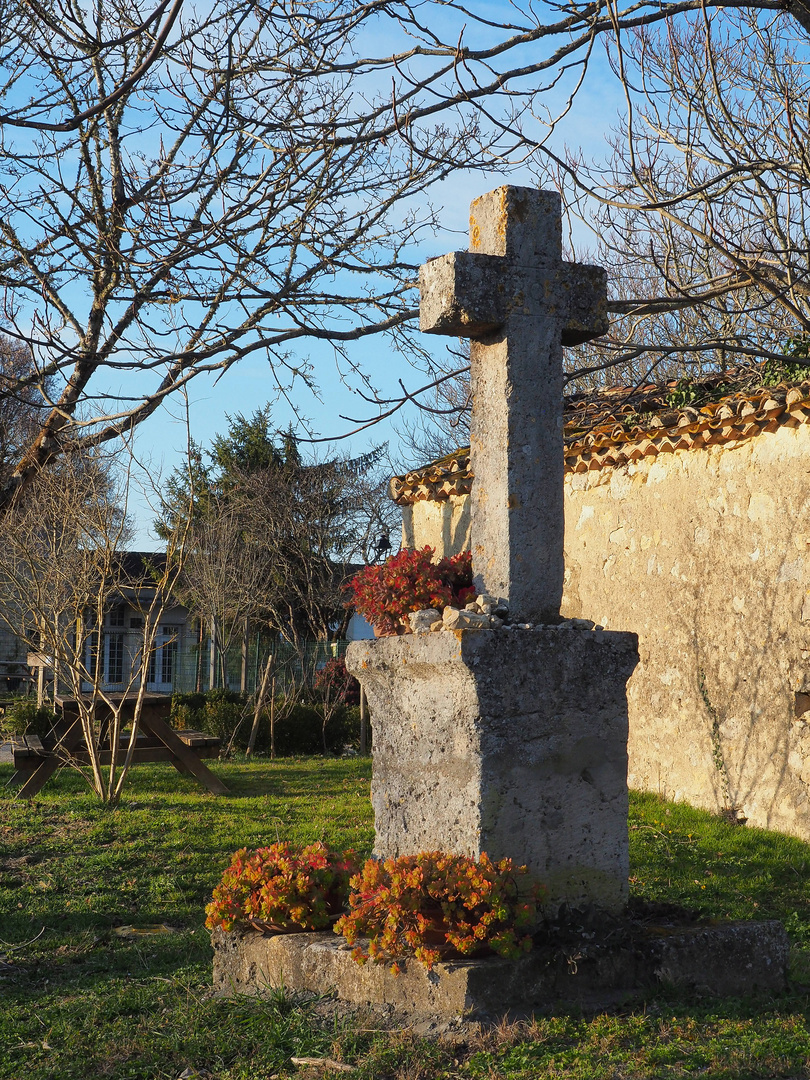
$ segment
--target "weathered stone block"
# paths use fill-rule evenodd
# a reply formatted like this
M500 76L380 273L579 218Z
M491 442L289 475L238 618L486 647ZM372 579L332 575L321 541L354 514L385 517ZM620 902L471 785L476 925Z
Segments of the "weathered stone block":
M572 347L607 333L609 329L609 319L607 309L607 274L604 268L593 264L564 264L561 272L558 288L566 298L567 318L562 328L561 341L563 346Z
M559 359L559 328L545 319L521 317L523 336L504 332L471 344L471 386L473 401L471 424L471 465L475 476L471 501L472 561L476 588L507 602L514 620L551 623L559 613L564 579L564 529L562 428L561 424L562 368Z
M415 961L403 962L399 976L384 966L355 964L343 939L330 933L268 936L214 931L214 990L222 995L266 993L281 987L295 993L335 994L344 1002L409 1013L412 1023L420 1016L496 1019L511 1011L547 1010L560 1002L599 1008L622 1000L636 998L668 984L715 995L747 995L756 991L781 991L785 988L789 948L785 930L779 922L748 923L672 928L613 928L611 933L593 935L576 948L576 962L569 962L570 948L550 941L513 962L494 957L436 964L431 972Z
M541 307L549 318L561 318L561 345L574 346L606 333L609 328L607 309L607 278L605 269L595 265L563 263L556 267L514 267L498 256L461 251L434 258L419 268L421 332L450 336L481 337L501 327L510 315L534 316Z
M410 613L408 617L411 631L415 633L422 633L430 631L434 624L441 623L442 619L441 613L434 609L424 609Z
M499 287L499 278L509 270L502 258L467 252L455 252L431 260L419 268L420 300L420 328L422 332L448 335L477 337L502 325L506 316L505 295Z
M469 241L470 251L492 254L520 265L542 265L560 263L562 256L562 201L558 192L510 185L503 185L475 199L470 204Z
M485 851L494 859L509 856L548 888L548 906L591 904L618 912L626 902L629 870L627 819L627 714L625 684L638 660L635 634L543 627L525 631L461 631L352 643L346 665L365 687L374 721L372 800L376 832L375 854L385 857L439 849L476 856Z

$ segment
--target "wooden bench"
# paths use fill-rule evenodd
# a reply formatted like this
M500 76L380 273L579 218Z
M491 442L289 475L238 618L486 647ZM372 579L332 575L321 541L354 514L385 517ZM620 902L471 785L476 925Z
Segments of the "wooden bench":
M18 777L29 774L37 768L42 758L47 756L48 752L44 746L39 736L33 735L25 736L11 736L10 742L15 772L11 782L18 782Z
M203 763L202 758L217 758L221 744L219 739L199 731L172 729L153 707L144 710L133 754L133 764L148 762L169 762L183 775L192 775L213 794L228 794L228 789ZM15 772L10 782L22 784L17 796L28 798L36 795L61 764L89 765L91 759L83 741L80 719L69 708L64 708L65 722L46 746L38 736L13 737L11 743ZM118 761L123 762L129 743L129 732L120 735ZM111 748L102 746L99 763L108 766L112 759Z
M15 773L15 778L30 775L51 752L37 735L13 736L10 741ZM177 730L176 735L185 746L191 748L199 758L217 758L221 745L220 739L202 732L190 730ZM132 762L171 762L173 754L157 737L141 734L137 738ZM89 764L90 760L87 750L80 746L69 755L78 764ZM124 733L119 740L119 763L123 758L129 743L129 733ZM112 762L110 749L103 749L100 756L101 764L107 766ZM188 773L184 766L181 771Z

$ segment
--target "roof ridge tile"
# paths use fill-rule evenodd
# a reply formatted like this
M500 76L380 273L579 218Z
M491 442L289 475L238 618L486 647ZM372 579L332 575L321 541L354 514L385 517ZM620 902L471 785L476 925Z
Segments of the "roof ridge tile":
M597 391L581 391L566 398L564 437L565 472L591 471L678 450L702 448L736 442L763 432L773 432L781 426L793 427L810 422L810 379L768 387L750 382L756 371L739 369L690 382L689 388L715 393L714 399L674 406L671 399L683 388L683 381L675 379L659 385L619 386ZM390 497L402 506L423 499L441 500L468 493L472 482L468 447L462 447L424 466L391 479ZM718 397L717 390L725 390L736 376L739 385Z

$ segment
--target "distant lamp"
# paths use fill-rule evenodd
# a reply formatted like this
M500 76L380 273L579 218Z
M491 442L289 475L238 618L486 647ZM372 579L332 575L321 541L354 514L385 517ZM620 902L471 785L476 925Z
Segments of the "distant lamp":
M378 561L385 553L391 550L391 543L387 533L381 533L372 544L371 548L374 555L374 561Z

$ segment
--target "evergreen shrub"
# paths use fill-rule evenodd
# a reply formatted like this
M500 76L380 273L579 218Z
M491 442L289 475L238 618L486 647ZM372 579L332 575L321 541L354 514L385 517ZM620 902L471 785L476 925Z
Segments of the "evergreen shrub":
M21 698L7 707L4 715L0 717L0 734L7 738L14 736L34 735L46 740L57 720L57 715L47 706L38 707L35 699Z
M202 693L175 694L172 699L171 720L174 727L204 731L221 739L225 746L232 744L234 749L243 751L247 748L252 722L252 707L238 694L230 690L219 689ZM322 724L323 718L322 706L317 702L298 702L290 708L282 695L276 698L275 747L277 757L323 754ZM340 754L347 744L359 749L360 731L360 711L358 706L341 705L329 720L325 731L329 753ZM268 704L263 711L254 750L258 755L270 752L270 710Z

